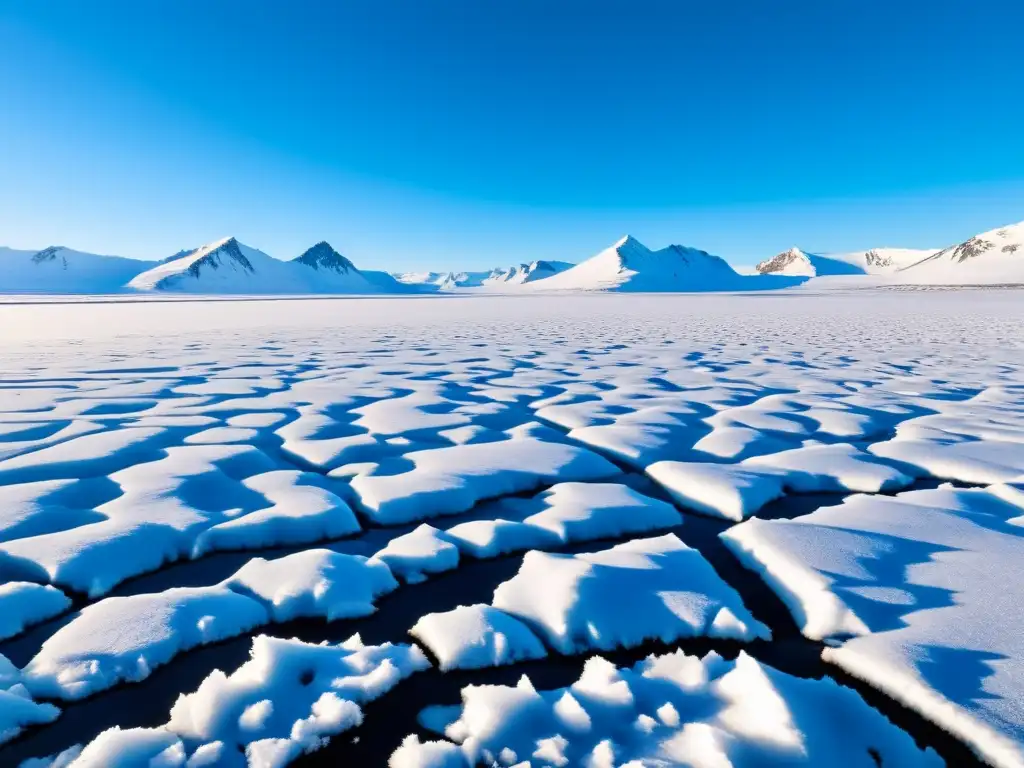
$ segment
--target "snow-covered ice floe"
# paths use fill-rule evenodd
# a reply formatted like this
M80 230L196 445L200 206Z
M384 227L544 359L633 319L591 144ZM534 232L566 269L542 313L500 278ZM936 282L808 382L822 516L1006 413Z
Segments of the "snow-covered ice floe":
M259 558L251 560L222 584L206 587L176 588L157 593L105 598L84 608L81 613L47 639L23 671L23 683L36 695L67 699L80 699L121 682L137 682L149 676L153 670L193 647L234 637L264 625L305 616L316 616L331 620L364 616L376 610L373 600L399 586L385 564L327 550L308 550L270 561Z
M0 744L17 736L26 727L50 722L57 718L60 713L60 709L52 704L34 701L31 694L22 682L21 672L4 656L0 653Z
M420 721L446 738L422 741L415 735L408 736L390 758L389 768L466 768L489 765L554 766L691 766L705 768L735 768L759 766L833 766L837 768L868 768L876 765L939 768L944 763L932 750L920 750L911 738L870 707L855 692L828 679L798 679L763 665L743 652L732 662L710 653L702 659L679 652L650 657L631 668L618 668L599 656L588 660L578 681L566 688L539 692L525 675L516 686L471 685L462 689L462 705L423 711Z
M1024 684L1024 635L1018 630L1024 587L1017 577L1024 559L1024 529L1020 525L1024 508L1006 486L994 490L945 488L905 492L892 497L856 495L842 503L790 521L748 521L721 534L726 545L784 599L805 636L829 640L823 658L890 695L970 744L979 756L997 766L1024 766L1024 714L1020 706Z
M682 638L702 636L746 641L770 637L769 629L752 617L733 588L723 581L699 552L688 547L672 533L660 537L634 540L594 553L565 555L528 551L516 576L497 587L491 605L523 621L555 650L564 654L633 647L652 639L668 643Z
M412 464L410 470L393 474L368 474L356 476L351 483L366 514L378 524L396 524L438 516L464 512L483 499L531 490L544 483L559 480L601 480L620 473L616 467L596 454L576 446L537 439L513 437L502 441L461 445L412 452L404 455L403 460Z
M478 604L469 606L461 606L449 612L428 614L420 619L410 630L410 634L425 645L436 657L442 670L477 668L510 664L523 660L543 658L547 654L541 642L524 623L506 613L487 605Z

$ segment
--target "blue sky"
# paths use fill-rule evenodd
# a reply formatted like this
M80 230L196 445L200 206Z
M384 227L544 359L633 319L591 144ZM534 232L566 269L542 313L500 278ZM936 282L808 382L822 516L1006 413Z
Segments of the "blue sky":
M32 248L57 243L99 252L156 258L230 234L281 258L289 258L325 238L363 267L475 268L538 258L583 259L628 231L653 247L680 241L746 264L793 245L824 252L877 246L936 247L1024 217L1024 66L1021 61L1024 4L1000 0L805 1L761 2L473 0L252 3L233 0L97 0L0 0L0 244Z

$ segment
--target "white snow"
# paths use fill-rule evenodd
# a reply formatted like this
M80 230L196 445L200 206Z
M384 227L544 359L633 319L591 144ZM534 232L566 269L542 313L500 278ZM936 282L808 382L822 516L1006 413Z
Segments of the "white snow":
M747 640L770 637L770 630L751 616L736 592L720 578L697 550L689 548L671 533L657 538L633 540L596 553L565 555L528 551L516 576L497 587L491 605L524 621L553 648L564 654L637 646L648 640L670 642L687 637L703 636Z
M363 722L362 705L386 693L406 677L430 665L418 647L392 644L364 646L357 636L340 645L316 645L260 635L253 639L249 660L229 676L216 669L194 692L180 696L171 710L167 724L157 728L104 731L83 749L71 768L110 766L134 767L157 758L166 762L148 762L152 766L185 766L220 765L220 760L244 750L249 765L270 768L286 765L300 755L323 747L331 737Z
M421 743L416 736L407 737L390 759L389 768L442 768L492 764L608 767L685 765L697 768L740 768L746 766L828 766L838 768L864 768L875 765L940 767L944 763L934 752L918 750L912 738L894 726L853 692L829 679L802 680L765 666L743 652L732 662L711 653L701 659L678 651L640 661L632 668L618 668L600 656L588 659L577 682L566 688L539 692L525 675L516 686L470 685L462 689L462 703L442 729L449 741ZM427 725L432 719L425 713L421 720Z
M216 524L197 536L193 551L197 555L216 550L256 548L273 545L300 544L346 536L360 531L359 523L349 506L335 494L321 487L302 483L317 476L292 470L278 470L249 477L242 482L245 487L264 496L270 505Z
M135 682L145 679L154 669L191 648L235 636L264 625L304 616L322 617L328 620L365 616L375 611L374 599L399 587L387 566L364 557L314 549L299 552L274 560L252 559L221 584L205 587L175 588L156 593L106 598L85 607L80 614L47 639L22 673L25 685L36 695L68 699L79 699L124 681Z
M613 483L559 483L536 497L533 503L542 504L546 507L525 518L522 523L550 531L564 544L602 538L610 538L672 527L682 523L682 516L672 505L646 496L626 486Z
M445 530L445 537L456 544L460 551L480 559L496 557L508 553L532 549L546 549L558 547L562 542L558 535L548 529L518 521L498 518L465 522Z
M660 485L682 506L706 514L732 520L739 521L754 514L766 504L782 496L784 492L784 477L760 472L735 465L663 461L647 466L647 474Z
M779 472L786 487L794 491L805 493L827 491L856 491L870 493L898 490L912 484L913 478L850 444L834 444L830 445L816 445L749 458L742 463L742 467L769 472Z
M417 451L405 454L404 459L414 465L408 471L390 475L358 475L351 484L365 513L379 524L395 524L466 511L483 499L529 490L549 480L598 480L616 475L620 471L606 460L582 448L530 438L512 438L501 442L480 443Z
M451 611L424 615L410 630L410 634L425 645L436 657L442 671L457 669L471 669L511 664L524 660L543 658L547 654L540 641L523 622L484 603L468 606L461 606Z
M398 588L398 584L388 567L382 563L361 556L344 554L322 549L314 549L295 553L275 560L253 558L224 583L231 589L254 598L265 605L273 622L284 622L298 617L319 616L331 620L364 616L375 612L375 599Z

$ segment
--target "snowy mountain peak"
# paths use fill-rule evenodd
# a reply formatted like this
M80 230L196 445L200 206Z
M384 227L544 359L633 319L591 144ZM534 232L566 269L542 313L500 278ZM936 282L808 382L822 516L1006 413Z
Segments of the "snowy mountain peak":
M798 248L793 247L757 264L756 269L759 274L779 274L795 276L814 276L816 272L815 268L807 254Z
M728 290L735 289L741 282L740 276L722 259L701 250L679 245L672 245L653 252L630 235L589 259L571 268L536 282L535 287L539 289L570 290L660 291Z
M358 271L352 262L340 254L326 241L321 241L307 250L301 255L292 261L310 267L316 270L323 269L332 271L341 274L345 274Z
M196 277L204 266L208 266L213 269L217 269L226 264L234 263L249 272L254 272L253 265L243 252L240 243L233 237L227 237L201 248L184 258L191 261L189 271Z
M201 247L185 255L159 264L153 268L138 275L129 282L128 287L139 290L169 290L182 289L186 283L198 281L210 273L219 272L234 274L253 275L256 271L253 262L254 253L269 258L260 252L243 245L233 237L225 237Z

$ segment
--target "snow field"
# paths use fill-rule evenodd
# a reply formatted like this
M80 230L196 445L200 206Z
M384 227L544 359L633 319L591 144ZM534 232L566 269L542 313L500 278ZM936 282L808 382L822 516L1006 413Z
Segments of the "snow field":
M698 638L730 656L739 640L758 652L797 639L769 631L772 611L743 601L761 578L779 595L806 636L828 642L824 658L918 713L878 704L900 724L935 722L995 765L1017 765L1021 747L1015 573L1024 483L1020 328L1024 315L1015 293L990 291L776 297L578 296L425 300L1 305L5 362L0 380L0 636L0 651L18 662L3 667L0 765L60 753L65 765L283 765L314 746L329 760L383 764L415 725L383 701L362 728L375 752L332 736L363 721L362 705L432 659L469 691L528 662L543 675L559 654L588 654ZM395 758L474 764L488 752L505 764L673 764L684 753L709 765L876 764L930 764L926 753L900 751L908 738L843 686L786 676L754 661L705 661L707 684L693 688L628 683L637 710L603 708L624 690L610 672L597 697L571 693L592 727L567 700L558 717L524 718L491 703L425 717L445 739L428 746L408 741ZM199 645L256 635L251 662L211 673L173 712L153 712L146 696L204 654ZM722 540L748 568L732 570L706 538L728 527ZM55 708L90 709L94 729L84 734ZM338 646L338 639L363 629L378 651ZM147 712L130 721L111 704L123 693ZM261 637L282 621L299 639ZM822 492L843 503L806 514ZM841 710L844 733L818 714ZM976 487L925 490L947 480ZM411 626L416 645L393 646ZM521 552L517 561L471 562Z

